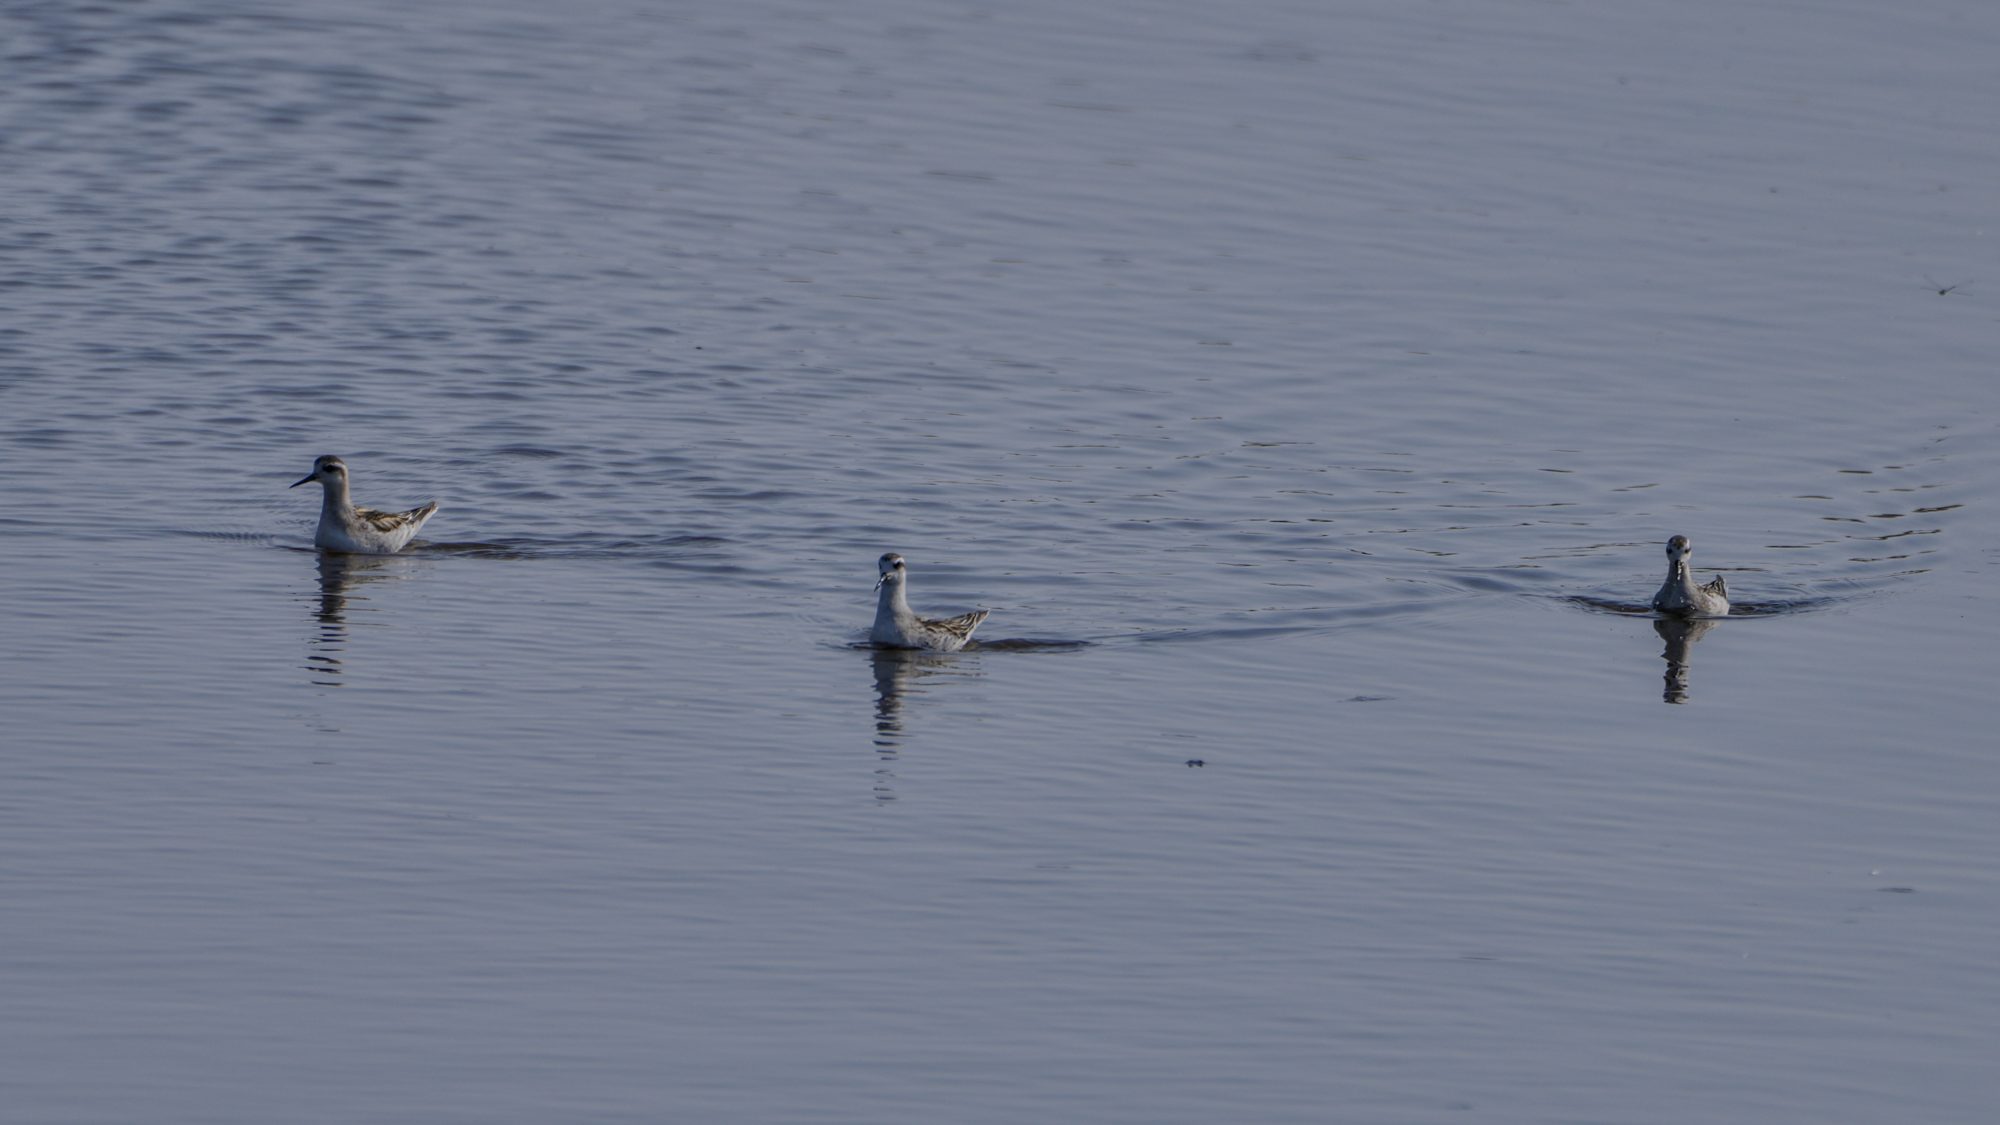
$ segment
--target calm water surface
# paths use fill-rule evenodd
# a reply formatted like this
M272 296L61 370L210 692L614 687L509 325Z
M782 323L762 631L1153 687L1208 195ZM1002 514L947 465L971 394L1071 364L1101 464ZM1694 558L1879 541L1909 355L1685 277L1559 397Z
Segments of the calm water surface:
M1498 4L632 4L241 5L183 0L165 5L26 6L1 14L0 153L10 200L0 230L0 1097L20 1122L763 1121L898 1122L1972 1122L1990 1120L2000 1005L2000 766L1992 747L1996 335L2000 15L1975 5L1693 5L1633 12ZM321 452L346 457L363 504L444 508L410 554L349 560L309 549L317 497L286 489ZM905 553L921 611L991 607L984 648L949 657L864 650L877 554ZM1643 612L1677 531L1752 613L1687 629Z

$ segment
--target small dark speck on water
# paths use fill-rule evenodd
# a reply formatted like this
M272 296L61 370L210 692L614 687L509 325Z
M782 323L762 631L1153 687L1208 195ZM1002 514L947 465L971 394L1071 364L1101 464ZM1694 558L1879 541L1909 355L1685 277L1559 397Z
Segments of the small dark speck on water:
M1201 759L1188 759L1185 763L1186 767L1195 768L1205 767L1205 760Z
M1906 886L1890 886L1886 887L1878 888L1879 892L1884 893L1907 894L1915 893L1915 888Z

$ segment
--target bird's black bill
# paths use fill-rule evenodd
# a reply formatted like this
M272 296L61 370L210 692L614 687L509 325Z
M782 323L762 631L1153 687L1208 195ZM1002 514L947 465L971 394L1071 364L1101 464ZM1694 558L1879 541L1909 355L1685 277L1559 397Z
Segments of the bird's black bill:
M293 484L288 488L294 488L317 479L317 472L309 475Z

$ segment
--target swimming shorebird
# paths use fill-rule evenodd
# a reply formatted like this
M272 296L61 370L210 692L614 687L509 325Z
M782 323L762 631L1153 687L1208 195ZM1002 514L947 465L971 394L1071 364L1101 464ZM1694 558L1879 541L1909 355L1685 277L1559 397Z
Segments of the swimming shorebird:
M870 636L874 643L884 646L954 652L963 648L980 622L988 616L989 611L982 609L947 619L935 620L919 618L906 601L907 569L903 557L893 552L882 555L878 562L878 608Z
M331 551L364 554L390 554L402 549L437 510L437 503L432 501L409 511L394 513L356 507L350 499L348 473L344 462L338 456L324 455L315 459L313 472L290 487L294 488L313 481L321 482L323 490L323 503L314 541L317 547Z
M1692 550L1687 536L1676 534L1667 541L1666 550L1669 561L1668 575L1651 602L1654 610L1684 616L1723 616L1729 613L1730 606L1725 580L1720 575L1704 585L1696 585L1687 562Z

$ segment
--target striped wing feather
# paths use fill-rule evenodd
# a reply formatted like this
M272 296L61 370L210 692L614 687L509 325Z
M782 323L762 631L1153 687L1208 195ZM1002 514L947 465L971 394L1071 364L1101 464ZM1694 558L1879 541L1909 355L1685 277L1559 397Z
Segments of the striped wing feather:
M403 512L393 513L367 508L355 508L356 518L383 533L392 532L412 524L420 524L437 510L437 503L433 501L418 508Z
M969 637L978 624L988 616L991 611L981 609L947 619L935 620L924 620L924 624L959 637Z

